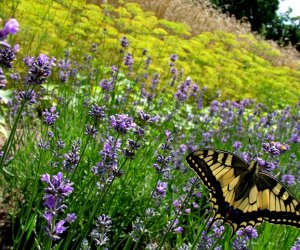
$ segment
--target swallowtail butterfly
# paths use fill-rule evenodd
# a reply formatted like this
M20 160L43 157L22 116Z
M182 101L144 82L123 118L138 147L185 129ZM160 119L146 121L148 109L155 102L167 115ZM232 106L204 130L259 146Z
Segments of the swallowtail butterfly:
M250 225L254 227L260 224L264 221L277 224L284 224L294 226L300 229L300 202L289 192L285 186L269 174L260 170L257 161L253 160L249 164L240 157L234 154L220 150L206 149L201 149L195 151L188 155L186 159L188 163L208 189L214 215L212 223L217 220L221 220L232 228L232 234L238 230Z

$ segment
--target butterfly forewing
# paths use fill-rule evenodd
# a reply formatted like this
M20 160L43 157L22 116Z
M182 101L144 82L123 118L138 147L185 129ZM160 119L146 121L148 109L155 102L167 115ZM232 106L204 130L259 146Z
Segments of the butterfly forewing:
M261 223L265 220L273 223L290 225L300 227L300 207L299 203L294 197L283 185L268 174L260 171L255 172L256 161L250 165L238 156L224 151L209 149L197 150L187 156L187 161L190 166L196 173L210 192L210 200L214 214L214 220L221 220L230 225L234 233L238 228L243 228L249 225L255 226Z

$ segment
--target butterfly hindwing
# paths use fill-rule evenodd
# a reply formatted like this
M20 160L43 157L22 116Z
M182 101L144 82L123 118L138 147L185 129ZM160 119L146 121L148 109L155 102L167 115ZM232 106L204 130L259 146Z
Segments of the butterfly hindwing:
M210 200L214 214L214 220L221 220L230 225L234 233L238 229L243 228L249 225L255 226L261 223L265 220L272 223L281 224L285 224L300 227L300 207L299 203L287 189L279 182L270 175L258 170L257 162L254 161L249 164L240 157L225 151L206 149L201 150L197 150L187 156L187 161L208 189L210 193Z

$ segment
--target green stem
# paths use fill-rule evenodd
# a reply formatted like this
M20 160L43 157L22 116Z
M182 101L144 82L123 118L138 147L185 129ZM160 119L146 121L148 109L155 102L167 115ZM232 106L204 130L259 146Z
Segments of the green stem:
M195 248L197 243L198 243L201 236L202 236L202 231L203 233L204 229L208 222L211 216L212 212L208 215L208 216L203 226L199 232L191 248L191 250L195 250L193 249Z
M180 208L177 212L176 211L175 217L172 222L169 226L166 232L163 237L163 238L158 246L155 250L160 250L162 247L166 239L168 234L172 228L180 213L185 209L187 201L188 200L190 196L193 191L196 184L196 181L194 181L194 182L190 189L188 194L186 196L182 204L181 210Z
M12 144L17 127L19 121L23 110L25 106L26 102L29 99L24 99L24 100L17 115L17 116L10 134L8 139L4 146L3 155L0 160L0 172L3 171L7 173L8 172L4 169L4 165L9 152L12 145ZM35 86L33 86L28 95L29 97L33 91Z

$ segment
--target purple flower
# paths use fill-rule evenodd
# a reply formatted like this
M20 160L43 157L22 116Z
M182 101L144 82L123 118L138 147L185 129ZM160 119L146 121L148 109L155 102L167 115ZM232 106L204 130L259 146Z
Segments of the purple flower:
M46 55L42 54L40 54L36 60L29 65L29 69L26 78L26 83L29 84L42 84L46 82L48 77L51 75L51 67L55 65L54 63L55 59L52 57L51 61Z
M287 185L287 186L291 186L296 184L295 177L294 175L288 174L284 174L286 175L282 175L281 180L281 182Z
M104 107L96 105L97 104L93 104L91 107L90 111L87 113L96 121L102 120L105 116L104 109L105 111Z
M127 48L129 46L129 42L127 38L127 36L126 38L125 36L121 38L120 41L122 47Z
M294 243L294 244L291 248L291 250L300 250L300 236Z
M58 62L58 66L60 70L59 71L59 75L60 79L63 83L67 82L68 79L71 74L72 76L71 64L69 59L67 58L63 60L61 60Z
M237 234L239 237L244 236L247 240L257 238L258 236L257 230L254 228L250 226L248 226L242 230L238 230L237 233Z
M160 75L156 73L153 75L152 81L150 87L151 90L154 91L155 91L156 88L158 84L160 79Z
M64 199L70 195L74 190L71 183L68 180L64 179L63 175L60 171L58 174L51 177L48 173L42 175L41 180L48 185L45 189L45 193L43 198L44 202L43 204L46 208L46 209L43 215L44 219L47 221L47 225L44 229L47 234L51 239L55 241L60 239L61 234L66 231L67 228L64 226L66 222L71 223L76 220L76 216L74 213L70 214L67 214L66 219L60 220L56 222L60 214L64 213L65 209L67 209L67 206L63 204Z
M95 244L98 246L104 246L108 244L109 242L109 238L107 237L107 233L110 231L112 223L112 221L110 217L104 214L102 214L102 215L98 217L95 224L96 224L96 228L92 230L91 234L90 235L93 241L95 241Z
M124 155L127 159L133 159L135 156L135 152L140 148L140 144L130 139L127 139L126 142L126 146L122 151Z
M218 113L219 107L219 103L216 99L215 101L212 101L210 107L210 115L212 116L216 115L217 111Z
M126 134L130 129L134 129L136 126L137 125L133 122L133 118L126 114L115 114L117 115L113 115L110 117L111 121L111 125L116 131L121 133L122 134Z
M46 110L43 112L44 119L44 123L49 126L52 126L56 121L58 117L59 117L58 112L54 112L57 110L56 109L53 105L48 112L48 109L44 109Z
M7 68L12 68L13 65L12 64L15 59L16 59L15 52L13 49L7 48L5 48L0 50L0 65L2 65L6 67Z
M258 161L259 166L263 167L266 166L267 162L260 158L257 158L257 163Z
M116 140L111 136L110 135L104 143L103 148L98 154L102 157L102 161L98 162L96 166L92 167L92 172L96 175L100 177L100 181L104 182L105 183L110 182L113 178L119 174L120 174L120 172L118 168L118 156L117 154L120 150L121 143L120 139Z
M11 72L10 77L13 81L19 81L20 79L20 74L18 73L12 73Z
M110 73L112 77L113 76L118 72L118 68L114 65L112 65L110 69Z
M26 65L29 66L34 62L34 57L32 57L26 56L26 58L25 56L23 60Z
M172 204L176 209L177 211L182 205L182 204L179 200L175 199L177 200L174 200Z
M130 68L131 68L134 62L134 60L131 54L129 53L127 53L124 58L124 65Z
M160 120L160 116L152 116L149 114L147 114L143 111L139 111L138 113L139 117L141 120L146 122L150 124L156 122Z
M236 151L239 151L237 150L241 149L242 145L243 144L239 141L235 141L233 146Z
M294 143L300 143L300 137L297 133L293 133L291 136L290 141Z
M38 146L40 148L44 150L48 150L50 147L50 142L48 141L44 141L41 139L39 139Z
M10 48L10 46L5 40L9 34L17 34L15 33L19 31L19 25L16 19L9 19L9 21L7 21L3 29L1 30L0 31L0 45L1 45L6 48ZM15 52L17 52L16 50Z
M173 53L170 57L170 59L173 63L174 62L178 59L178 56L174 54Z
M10 34L8 33L15 35L19 30L19 24L17 20L13 18L11 19L10 19L6 22L3 30L1 31L8 34Z
M5 76L3 71L1 67L0 68L0 89L4 89L6 87L7 81L6 76Z
M72 214L67 214L67 216L65 220L67 221L65 222L72 223L76 220L77 217L75 213L70 213Z
M212 229L214 233L214 236L218 238L221 237L222 234L225 228L223 224L218 221L216 222L212 225Z
M190 78L187 78L186 80L179 85L177 91L175 95L175 97L178 101L183 102L187 100L188 96L188 92L190 88L192 82Z
M58 197L65 197L69 196L72 192L73 191L72 184L63 178L63 173L59 172L57 175L53 175L52 177L52 179L50 175L46 173L47 174L42 175L41 180L47 184L48 186L45 190L46 194L48 194L56 199Z
M159 180L156 187L156 192L159 197L162 198L166 195L167 188L167 184L166 182L162 182Z
M28 91L20 91L18 94L17 98L22 101L23 100L29 104L30 105L35 104L37 102L36 99L36 95L33 89L32 91L26 90Z
M99 86L105 91L109 92L113 89L114 83L113 81L109 81L109 80L104 79L99 82Z
M87 125L86 123L85 128L85 134L91 136L93 138L95 138L98 133L98 130L93 126Z
M144 69L148 69L148 68L151 63L151 57L148 56L145 62L145 66ZM149 77L144 77L146 79ZM147 74L146 72L145 74Z
M102 215L98 217L96 221L96 225L98 229L103 229L107 231L111 229L112 221L111 217L108 216L104 214L102 214Z
M184 230L183 228L179 226L180 227L176 227L175 229L172 230L176 233L181 234L185 231Z
M275 143L271 142L272 143L262 143L263 150L270 155L273 156L279 155L281 152L280 150Z
M120 139L116 140L111 136L109 136L107 140L105 142L103 146L103 150L99 153L105 161L105 163L109 163L112 159L114 162L117 158L117 151L119 151L121 145L121 141L119 140Z
M247 241L258 237L258 234L256 229L251 227L252 226L248 226L244 229L239 230L236 232L237 236L234 241L232 247L233 245L233 249L236 250L247 249Z
M67 152L69 153L64 154L64 158L65 158L63 162L62 163L63 169L67 170L68 171L74 171L75 167L76 168L79 161L80 155L80 143L81 143L79 139L78 140L74 140L71 147L71 151Z
M58 149L64 149L65 147L65 142L64 141L60 139L60 140L57 141L56 146Z
M137 218L136 218L134 222L132 224L132 230L129 234L130 236L133 240L133 241L137 242L139 241L141 236L146 232L148 231L146 230L144 221L142 221L139 217Z

